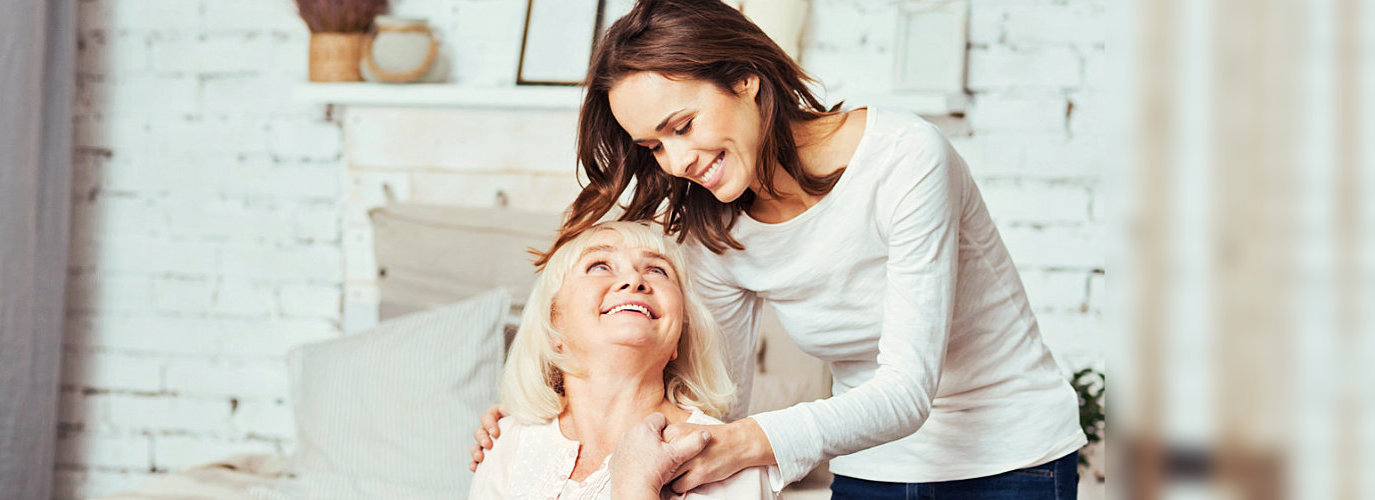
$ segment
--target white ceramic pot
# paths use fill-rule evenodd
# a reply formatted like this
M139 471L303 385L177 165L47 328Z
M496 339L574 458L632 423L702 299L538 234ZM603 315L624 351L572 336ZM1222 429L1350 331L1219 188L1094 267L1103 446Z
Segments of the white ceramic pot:
M365 42L360 68L361 75L366 81L391 83L436 82L444 80L445 65L440 55L440 44L423 19L402 18L390 16L377 16L375 23L375 32Z

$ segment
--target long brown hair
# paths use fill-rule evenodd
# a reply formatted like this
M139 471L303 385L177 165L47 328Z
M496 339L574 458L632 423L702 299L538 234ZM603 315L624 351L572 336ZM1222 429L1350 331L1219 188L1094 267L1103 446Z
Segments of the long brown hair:
M710 82L736 96L735 85L751 76L759 78L759 89L755 97L761 114L762 142L755 167L758 180L770 196L776 196L771 165L777 164L809 194L823 195L829 192L843 171L818 177L803 171L790 124L818 119L838 110L839 106L827 110L806 85L816 82L760 29L739 12L718 0L639 0L629 13L611 25L595 49L585 82L586 90L579 118L577 157L589 182L575 200L553 249L537 257L536 266L544 266L549 254L604 217L634 180L634 190L620 220L655 220L663 223L666 234L676 233L679 243L691 236L715 253L745 248L729 234L742 211L749 209L757 194L748 191L730 203L721 203L707 190L662 171L648 149L636 145L612 115L608 97L609 89L624 76L646 70L670 77Z

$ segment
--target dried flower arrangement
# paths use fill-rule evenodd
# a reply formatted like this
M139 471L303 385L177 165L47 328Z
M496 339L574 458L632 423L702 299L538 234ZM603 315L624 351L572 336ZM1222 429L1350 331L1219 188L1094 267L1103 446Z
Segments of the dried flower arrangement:
M356 33L367 32L372 26L375 17L387 9L387 0L295 0L300 15L312 33Z
M319 82L362 81L359 67L366 35L373 25L375 18L387 9L387 0L295 0L300 15L311 31L309 80Z

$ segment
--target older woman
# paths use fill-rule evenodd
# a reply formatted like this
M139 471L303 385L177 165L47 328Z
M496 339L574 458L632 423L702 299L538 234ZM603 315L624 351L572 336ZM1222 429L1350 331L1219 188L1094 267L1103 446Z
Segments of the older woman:
M655 413L664 415L661 423L717 424L734 399L734 387L727 374L720 349L720 330L693 293L690 280L684 279L680 250L650 226L634 222L607 222L593 226L557 249L536 282L506 363L501 386L501 399L508 416L499 422L501 438L475 472L470 498L610 498L612 485L609 462L622 434ZM766 468L748 468L720 482L706 484L687 493L686 498L773 498Z

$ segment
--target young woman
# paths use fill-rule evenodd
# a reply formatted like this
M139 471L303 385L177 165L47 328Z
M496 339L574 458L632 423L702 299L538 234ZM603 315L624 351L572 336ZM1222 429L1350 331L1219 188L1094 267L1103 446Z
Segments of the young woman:
M580 121L578 156L589 182L572 207L557 247L604 216L630 190L623 219L657 218L684 243L698 291L726 334L729 370L742 396L731 416L740 416L748 401L760 307L767 301L801 349L829 362L834 378L832 397L715 426L671 425L668 432L707 430L711 444L681 467L672 488L681 492L748 467L777 464L783 474L778 489L829 458L835 498L901 498L910 493L977 498L1074 498L1077 477L1075 454L1086 441L1077 423L1077 399L1041 338L1018 275L965 164L934 126L904 110L876 107L842 112L824 107L812 93L803 70L741 14L715 0L645 0L611 26L593 54ZM488 433L478 430L479 444L489 445Z

